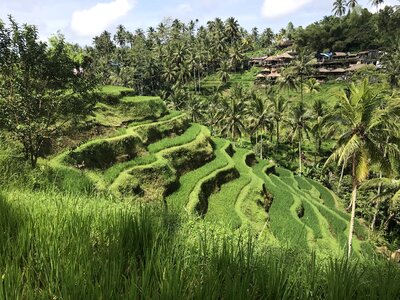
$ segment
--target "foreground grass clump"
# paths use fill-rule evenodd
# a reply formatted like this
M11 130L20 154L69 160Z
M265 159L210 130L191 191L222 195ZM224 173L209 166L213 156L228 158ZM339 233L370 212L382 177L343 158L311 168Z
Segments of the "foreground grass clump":
M0 272L2 279L0 286L0 296L5 299L162 299L372 299L397 299L400 292L400 269L386 261L374 260L355 262L340 258L322 259L313 254L287 249L276 249L243 233L232 234L228 229L213 227L155 206L142 208L108 199L44 192L14 192L0 196Z

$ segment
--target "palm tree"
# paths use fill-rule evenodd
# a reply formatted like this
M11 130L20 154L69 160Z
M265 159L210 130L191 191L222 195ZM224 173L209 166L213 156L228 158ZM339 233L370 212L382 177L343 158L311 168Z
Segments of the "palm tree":
M377 8L382 4L384 3L384 0L371 0L370 3L371 1L371 5L376 7Z
M222 61L220 67L218 71L218 75L221 82L221 84L222 84L226 85L230 78L229 71L229 65L226 61Z
M335 0L332 11L333 12L335 16L339 16L340 17L344 15L345 15L346 11L345 4L345 0Z
M349 9L349 11L350 11L354 10L357 5L358 5L358 1L356 0L348 0L346 4L346 5Z
M305 91L307 93L318 93L320 91L321 87L319 82L314 78L310 78L309 80L305 82L304 92Z
M238 22L235 18L231 17L225 21L225 34L228 40L228 41L231 45L238 40L238 39L240 35L239 26Z
M222 124L222 132L227 136L231 136L232 141L234 141L238 138L241 137L245 130L245 127L243 123L244 118L246 114L246 104L243 93L241 87L234 87L232 94L228 97L223 97L221 104L222 113L222 117L220 121Z
M195 123L200 122L203 116L203 109L204 105L200 98L193 95L194 94L189 94L186 103L186 109L189 113L193 122Z
M279 95L271 95L268 97L271 103L271 104L270 108L272 117L275 123L276 135L276 148L280 147L279 146L280 140L280 125L283 120L284 122L284 114L287 108L290 101Z
M270 113L270 104L269 99L260 97L253 91L250 98L251 98L249 108L249 121L255 126L252 126L251 134L256 133L256 142L258 135L258 130L261 129L260 152L260 157L263 158L263 133L267 131L267 128L271 128L272 122L272 116Z
M390 125L390 118L394 112L397 114L395 107L391 107L389 112L381 108L383 100L382 95L374 93L373 88L369 84L368 80L364 80L361 84L357 86L353 83L347 92L343 89L338 95L338 102L330 121L341 127L342 132L337 142L336 148L330 157L326 161L325 166L334 161L337 161L339 166L343 164L351 163L352 188L351 205L351 216L348 241L348 258L351 255L357 193L359 186L368 176L370 165L376 163L380 165L382 169L389 170L388 165L385 159L384 150L380 146L386 142L386 138L394 135L397 129Z
M378 187L378 189L383 189L383 192L378 195L374 199L377 204L375 208L375 212L371 224L371 229L374 229L377 217L379 210L379 204L384 202L388 203L388 214L383 226L386 231L390 222L400 211L400 179L382 178L375 178L368 181L362 185L363 189L375 187Z
M240 52L236 47L232 47L229 52L229 61L231 69L232 69L236 72L237 70L239 65L243 65L243 56Z
M322 131L324 127L326 112L325 110L323 101L321 99L317 99L313 104L310 112L313 120L314 120L314 122L311 128L311 132L314 138L315 142L315 152L314 163L316 163L316 159L317 155L321 153Z
M278 82L278 88L282 90L287 89L287 101L290 101L290 91L294 89L297 89L297 80L295 74L290 70L292 69L288 68L284 70L281 77L279 77Z
M297 58L293 63L291 68L288 68L288 72L289 71L293 72L293 75L297 77L300 84L301 101L303 102L304 98L303 88L304 80L307 75L311 73L311 65L309 64L310 58L310 56L304 51L300 51L298 56L297 57Z
M310 130L309 123L311 116L307 110L304 102L300 101L292 110L288 121L291 126L293 131L292 134L292 140L297 134L298 140L298 146L299 168L299 175L302 176L302 162L303 158L302 147L304 132L307 136Z

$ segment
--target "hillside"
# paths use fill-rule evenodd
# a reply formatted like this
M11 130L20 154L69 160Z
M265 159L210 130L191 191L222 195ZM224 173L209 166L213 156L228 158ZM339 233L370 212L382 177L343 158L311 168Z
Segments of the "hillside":
M69 140L71 146L48 158L40 160L37 170L17 172L11 160L6 168L1 163L3 183L8 175L15 182L0 193L0 269L0 299L47 299L51 298L92 299L261 299L355 299L368 294L373 299L398 299L400 273L397 266L375 255L367 230L361 222L356 222L352 260L344 259L350 217L335 194L316 181L295 175L272 160L261 160L251 151L219 137L213 137L205 126L190 122L187 113L168 110L158 97L132 97L129 90L109 86L101 91L100 100L86 121L104 133L100 136L93 136L94 129L89 127L84 139Z
M227 140L210 136L210 130L201 125L189 122L189 117L183 112L170 112L158 97L130 97L126 89L108 87L102 90L102 101L97 106L90 122L105 126L115 126L119 128L112 136L90 140L73 149L69 149L42 163L51 167L58 184L62 189L90 189L110 194L118 198L136 202L164 202L168 206L200 216L206 221L236 230L240 228L250 228L254 233L270 235L275 241L283 246L341 254L347 243L348 224L350 217L340 205L337 196L317 182L294 174L288 170L277 166L273 161L257 160L253 152L239 147ZM357 223L354 249L359 254L371 253L371 247L368 243L364 227Z

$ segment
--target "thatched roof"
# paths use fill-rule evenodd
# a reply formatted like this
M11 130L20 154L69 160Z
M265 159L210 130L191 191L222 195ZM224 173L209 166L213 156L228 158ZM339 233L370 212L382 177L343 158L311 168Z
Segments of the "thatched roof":
M332 69L332 73L344 73L347 71L343 68L337 68L333 70Z
M370 66L374 66L375 65L361 64L353 64L355 65L350 65L350 67L346 70L351 71L356 71L362 68Z
M264 60L269 61L279 61L280 59L276 56L271 56L269 57L268 57Z
M293 55L292 57L288 52L281 54L277 56L276 57L276 58L281 59L294 59Z
M263 74L258 74L257 73L256 78L265 78L265 75Z
M334 56L339 57L343 57L347 56L347 53L343 52L336 52L335 51Z
M317 70L321 73L329 73L332 71L330 70L325 68L321 68Z
M265 76L268 78L276 78L281 77L281 74L277 73L272 73Z
M267 73L271 72L271 69L269 68L265 68L260 71L265 73L266 72L269 72Z

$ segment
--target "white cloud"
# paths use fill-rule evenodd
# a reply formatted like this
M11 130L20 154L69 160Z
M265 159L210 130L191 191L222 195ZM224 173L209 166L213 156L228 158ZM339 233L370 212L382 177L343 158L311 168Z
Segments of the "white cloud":
M306 5L312 2L312 0L278 0L280 1L274 0L264 0L264 3L262 9L262 14L265 18L270 19L274 19L288 15L297 11Z
M71 23L71 28L74 32L80 36L92 36L100 34L104 30L109 26L113 24L115 21L124 16L132 9L133 9L136 3L136 0L114 0L107 3L98 3L90 8L78 11L73 12Z
M190 3L185 3L180 5L179 5L176 10L177 13L180 14L185 14L193 12L193 8Z

